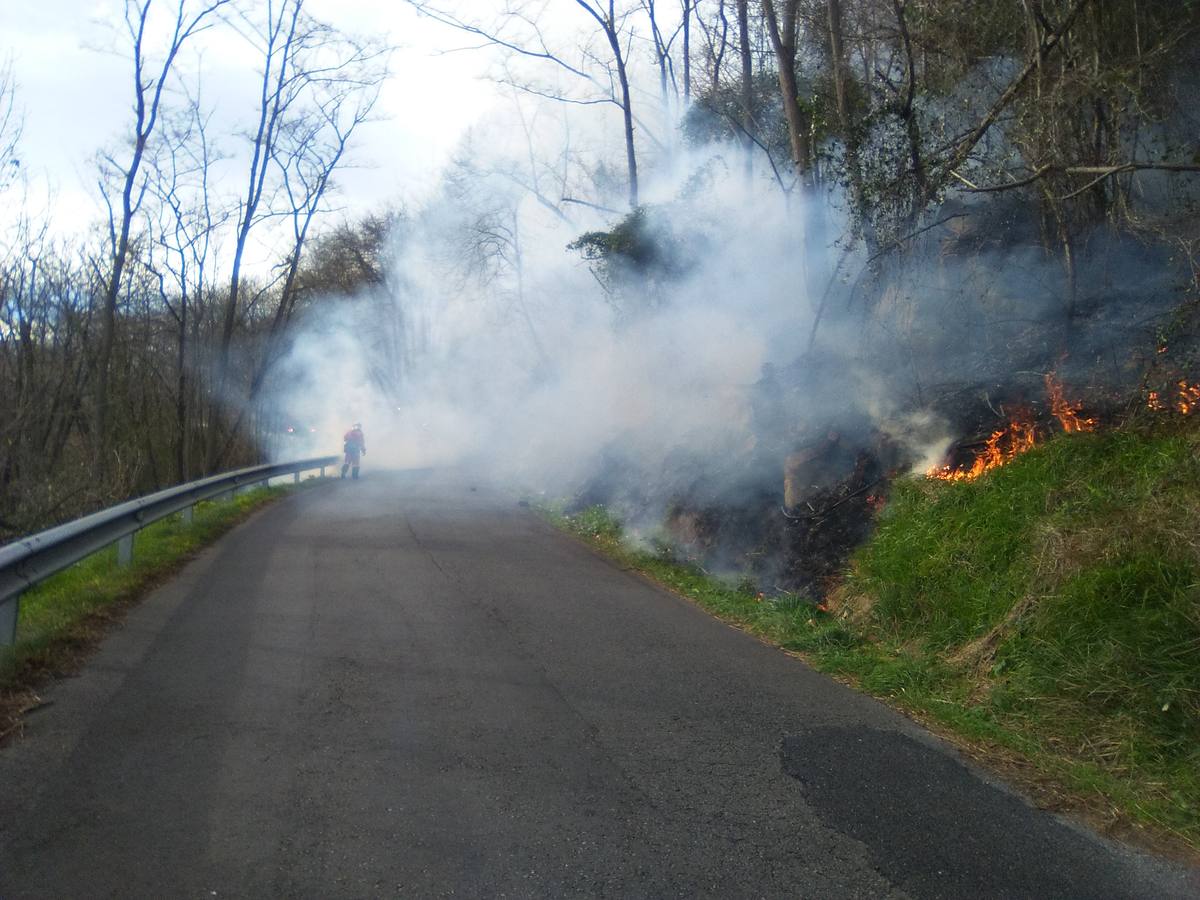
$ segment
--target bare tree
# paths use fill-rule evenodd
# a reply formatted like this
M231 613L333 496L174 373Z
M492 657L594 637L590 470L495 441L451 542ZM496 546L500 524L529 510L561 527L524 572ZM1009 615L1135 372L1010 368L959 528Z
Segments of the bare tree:
M484 41L486 46L499 47L519 56L547 62L601 90L602 97L583 98L569 97L514 80L505 82L519 90L555 101L584 105L615 104L622 112L629 206L635 209L639 202L638 163L634 127L638 123L649 138L654 138L634 113L628 68L628 48L623 44L632 10L617 11L615 0L573 0L576 4L599 28L609 52L606 57L594 56L584 50L585 61L575 64L569 61L564 53L553 50L535 17L527 13L523 5L506 4L495 27L488 27L462 17L448 9L422 0L407 0L420 14ZM604 69L604 79L588 70L588 60ZM517 35L511 33L518 29L523 33Z
M635 209L639 203L638 173L632 102L625 50L621 43L621 33L624 16L618 17L615 11L614 0L608 0L606 7L598 0L576 0L577 4L589 14L601 28L611 50L620 89L620 106L623 116L628 179L629 209Z
M298 74L293 55L302 39L301 15L304 0L271 0L267 7L265 21L261 26L243 13L247 39L257 46L262 58L256 127L251 136L251 153L244 196L239 206L229 285L219 346L217 400L223 399L228 386L230 353L239 312L243 283L242 268L251 232L262 220L259 210L263 200L272 158L291 104L297 101L303 81ZM209 468L215 466L220 445L217 428L209 428L207 455Z
M723 65L726 52L728 48L728 34L730 26L726 12L726 0L718 0L714 23L710 24L698 9L699 0L692 5L696 23L704 37L706 62L708 67L708 84L705 89L711 96L720 92Z
M100 185L109 209L109 239L111 258L101 317L101 335L96 368L94 430L92 436L96 464L103 471L107 441L109 370L114 338L116 311L129 249L131 226L144 198L147 186L142 171L142 164L159 118L163 95L175 61L185 43L211 24L215 13L231 0L207 0L194 10L187 0L178 0L174 14L174 24L166 50L158 64L151 63L145 42L153 0L125 0L124 20L132 45L134 84L134 116L131 154L128 162L119 163L109 154L103 160L116 180L120 191L116 206L103 179Z
M356 129L367 120L377 100L380 85L385 73L383 69L358 72L354 78L346 80L339 78L329 81L308 115L289 124L273 155L273 162L278 169L286 201L282 207L290 228L290 247L284 259L279 302L271 321L262 358L251 379L250 400L256 398L277 356L281 334L295 312L297 297L296 283L303 252L317 217L323 212L335 172L343 162L350 141Z
M681 9L683 44L682 54L683 68L684 100L685 107L690 105L692 92L691 79L691 32L692 16L696 0L681 0Z
M279 288L278 302L267 329L267 349L249 376L248 401L254 402L277 351L279 335L294 311L296 275L303 249L314 221L323 210L335 171L342 165L352 134L369 116L387 72L388 49L377 42L355 39L308 15L304 0L269 0L262 20L246 14L238 21L245 37L262 54L256 127L250 136L250 153L245 191L238 210L229 286L219 343L217 401L227 400L231 393L230 354L239 317L243 314L244 263L251 236L268 219L286 218L289 226L289 248L272 284ZM207 454L209 468L217 468L241 428L246 412L244 406L223 442L218 428L209 428Z
M191 444L193 410L190 350L198 330L199 304L203 304L212 284L212 249L218 228L228 219L229 212L215 208L210 177L215 156L208 134L210 114L203 110L198 91L177 121L173 123L154 161L152 188L156 202L152 213L147 215L147 227L153 241L146 254L146 263L157 282L160 302L175 322L175 405L174 464L177 481L187 481L192 470Z
M23 118L16 104L17 90L11 64L0 66L0 189L7 187L16 177L21 165L17 150L23 130Z
M16 535L91 506L90 499L109 495L110 485L95 478L85 459L72 459L72 465L62 466L73 436L86 433L87 378L93 302L102 289L103 263L83 247L71 249L51 237L48 223L22 213L0 245L0 414L0 534Z
M673 33L667 34L660 25L655 0L640 0L649 22L655 62L659 72L659 91L664 115L670 118L673 112L673 100L677 102L679 95L679 88L672 48L682 29L682 21Z
M451 252L450 267L490 293L510 298L528 332L531 343L540 360L546 361L549 357L529 309L526 284L525 248L521 222L521 204L524 196L531 196L524 179L507 161L481 166L478 162L480 155L471 144L469 135L447 172L443 188L446 199L456 212L447 237ZM570 221L559 210L559 219Z

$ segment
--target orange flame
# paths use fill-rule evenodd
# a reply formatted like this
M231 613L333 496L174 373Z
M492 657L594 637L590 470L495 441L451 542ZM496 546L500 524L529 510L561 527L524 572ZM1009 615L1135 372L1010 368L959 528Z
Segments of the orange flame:
M969 467L957 468L947 465L935 468L926 473L929 478L950 481L971 481L990 471L1003 465L1032 448L1036 442L1036 427L1033 422L1014 416L1007 426L992 433ZM1065 398L1064 389L1053 372L1045 376L1044 381L1052 413L1067 433L1094 431L1097 425L1096 419L1081 416L1082 403L1071 404ZM1200 383L1194 387L1195 395L1189 395L1192 406L1200 407Z
M1078 415L1083 404L1071 404L1065 399L1062 385L1052 372L1045 376L1044 381L1052 412L1067 433L1088 432L1095 430L1097 420L1090 418L1085 418Z
M1149 391L1147 395L1147 408L1156 412L1163 412L1169 409L1181 415L1189 415L1200 407L1200 383L1193 384L1181 379L1175 383L1175 396L1169 403L1159 391Z
M927 473L928 478L950 481L972 481L987 472L1002 466L1033 447L1036 440L1035 427L1032 423L1014 419L1006 427L993 432L969 468L955 469L948 465L936 468Z
M1189 415L1200 403L1200 384L1191 384L1181 379L1177 384L1178 398L1175 404L1175 409L1182 415Z

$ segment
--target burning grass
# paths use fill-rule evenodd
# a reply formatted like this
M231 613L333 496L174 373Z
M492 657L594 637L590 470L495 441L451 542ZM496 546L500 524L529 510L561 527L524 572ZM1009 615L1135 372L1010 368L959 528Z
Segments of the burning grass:
M1079 414L1082 408L1082 403L1071 403L1066 400L1064 394L1064 387L1053 372L1044 376L1044 381L1047 399L1050 405L1051 413L1061 426L1065 433L1071 433L1090 432L1095 430L1097 423L1094 418L1084 417Z
M957 482L975 480L984 474L1010 462L1018 456L1033 448L1036 442L1036 427L1031 421L1015 417L1010 423L992 433L969 466L957 467L948 464L926 473L929 479Z
M1147 409L1157 413L1172 412L1185 416L1191 415L1200 405L1200 383L1192 383L1180 378L1169 391L1150 390L1147 395Z
M972 481L987 473L1008 463L1033 448L1039 442L1038 427L1030 410L1020 409L1013 414L1006 425L992 432L969 465L957 466L949 464L932 469L925 474L930 479L948 481ZM1054 372L1044 375L1046 399L1051 414L1064 433L1079 433L1095 431L1097 419L1081 416L1082 404L1069 402L1065 396L1065 388Z

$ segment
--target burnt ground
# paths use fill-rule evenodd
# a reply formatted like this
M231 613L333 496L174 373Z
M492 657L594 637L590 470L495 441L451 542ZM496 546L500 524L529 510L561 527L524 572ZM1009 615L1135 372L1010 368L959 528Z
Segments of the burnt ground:
M786 367L766 364L748 395L753 449L719 461L679 449L655 472L616 446L609 448L599 472L577 497L576 509L603 503L646 532L660 529L668 550L707 569L751 577L764 592L794 591L819 603L839 577L853 551L871 535L876 511L886 501L890 479L913 468L938 438L954 437L944 462L954 468L969 467L993 433L1019 421L1042 439L1061 430L1047 395L1047 376L1054 376L1067 401L1102 428L1154 418L1146 403L1155 391L1163 417L1179 413L1184 402L1200 411L1200 310L1191 291L1165 292L1157 280L1113 280L1098 267L1083 273L1070 314L1062 307L1058 282L1021 284L983 318L969 316L969 292L954 290L956 315L934 310L912 334L926 341L898 360L887 329L881 346L871 345L869 335L858 335L860 360L851 360L841 347L816 348ZM879 410L854 390L853 366L864 362L890 397L892 421L879 420ZM1140 259L1134 247L1121 245L1121 251Z
M773 485L707 499L699 489L677 495L668 507L663 529L678 554L720 571L732 571L753 578L765 593L793 592L819 603L836 586L853 552L871 536L878 511L886 504L892 479L911 470L914 461L886 432L873 430L860 434L819 439L784 457ZM991 434L1015 419L1029 424L1041 439L1059 429L1049 412L1020 394L1013 400L993 405L977 392L957 409L958 427L965 436L950 448L945 462L953 468L968 468Z
M862 472L808 494L800 505L788 511L779 493L761 492L739 505L691 505L686 501L677 501L670 510L664 528L679 552L720 570L735 571L754 579L761 590L769 593L794 592L819 602L834 585L852 552L871 535L875 512L886 499L887 480L880 475L878 462L864 455L867 462Z
M876 427L861 420L824 435L765 435L763 449L749 462L747 475L737 487L712 491L702 477L676 488L667 505L663 525L667 541L678 555L713 569L752 577L764 593L795 592L819 603L836 584L853 552L871 536L877 511L886 504L891 480L915 466L913 455L904 449L890 426ZM959 439L950 446L944 461L952 469L969 469L992 435L1017 423L1033 432L1038 442L1064 430L1047 397L1046 373L1024 372L1005 383L984 382L937 385L930 411ZM1200 371L1192 357L1159 355L1146 366L1140 385L1116 389L1108 379L1081 380L1083 387L1065 386L1066 399L1095 428L1144 424L1180 413L1183 401L1200 411L1200 382L1187 382L1188 371ZM654 507L650 493L605 493L593 484L585 502L614 502L619 510ZM1158 411L1147 406L1147 397L1158 398ZM1011 436L1006 433L999 447L1006 450Z

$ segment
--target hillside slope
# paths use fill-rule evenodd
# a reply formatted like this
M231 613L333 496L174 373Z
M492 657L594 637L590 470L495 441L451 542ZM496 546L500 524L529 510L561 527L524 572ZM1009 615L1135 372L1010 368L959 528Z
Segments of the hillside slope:
M857 553L845 583L833 601L833 613L864 639L894 648L927 670L929 695L944 693L959 711L938 717L964 720L980 734L1002 735L1041 757L1077 788L1097 792L1140 817L1197 840L1200 829L1200 430L1190 427L1163 434L1133 431L1059 436L975 482L951 483L908 479L897 484L872 539Z

